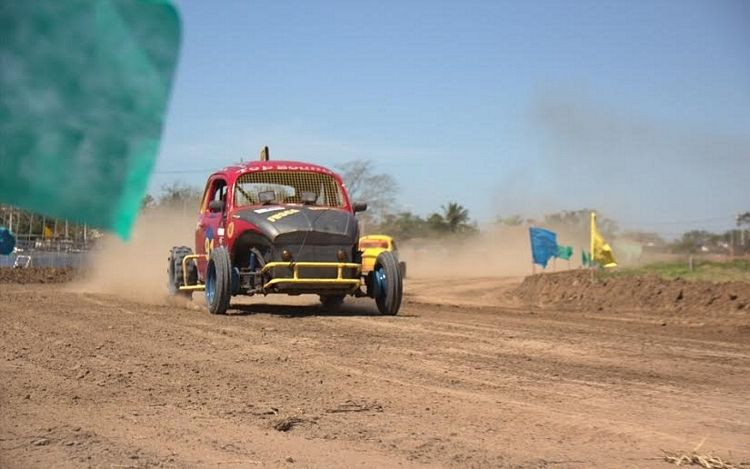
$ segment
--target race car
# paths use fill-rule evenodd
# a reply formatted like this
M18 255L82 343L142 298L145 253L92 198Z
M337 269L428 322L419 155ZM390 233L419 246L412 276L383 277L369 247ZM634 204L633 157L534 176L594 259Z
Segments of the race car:
M359 246L362 253L362 271L365 273L372 271L378 256L381 252L389 251L393 253L397 260L399 259L397 246L393 238L387 235L377 234L360 237ZM406 262L398 261L399 267L402 278L406 278Z
M318 165L293 161L269 161L267 147L260 161L232 165L214 173L208 178L200 206L195 235L195 251L184 245L171 248L168 260L169 291L174 295L190 297L194 291L204 291L208 310L213 314L224 314L230 307L231 298L236 295L279 294L295 295L317 294L326 308L335 308L341 305L346 296L367 296L374 299L381 314L394 315L399 312L403 291L403 282L396 256L390 251L379 252L368 271L363 270L356 213L366 210L368 204L351 201L340 176L327 168Z

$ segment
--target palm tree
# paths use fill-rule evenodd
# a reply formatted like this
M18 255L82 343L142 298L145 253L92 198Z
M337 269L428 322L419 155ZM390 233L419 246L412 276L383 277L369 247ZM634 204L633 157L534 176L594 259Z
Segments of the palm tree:
M442 215L438 213L433 213L427 218L426 222L427 226L432 230L436 232L441 233L448 231L448 226Z
M469 226L468 222L469 220L469 211L458 203L454 202L450 202L445 206L441 207L443 214L442 216L450 232L455 233L463 230Z

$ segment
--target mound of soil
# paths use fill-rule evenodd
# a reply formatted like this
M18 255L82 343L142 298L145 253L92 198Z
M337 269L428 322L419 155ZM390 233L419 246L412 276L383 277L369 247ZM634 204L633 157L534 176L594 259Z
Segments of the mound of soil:
M74 277L75 271L71 268L37 268L32 267L28 268L0 268L0 283L13 283L20 284L43 283L62 283L71 281Z
M528 277L515 289L514 294L525 303L544 306L579 308L589 310L613 309L634 310L711 311L750 312L750 282L723 282L689 281L682 279L669 280L654 276L627 276L619 277L597 274L592 280L590 271L579 270L554 273L537 274Z

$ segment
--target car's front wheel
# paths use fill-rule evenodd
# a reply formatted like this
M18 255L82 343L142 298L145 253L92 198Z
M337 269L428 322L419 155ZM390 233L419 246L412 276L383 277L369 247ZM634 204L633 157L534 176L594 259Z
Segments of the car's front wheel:
M210 314L224 314L227 310L229 306L231 295L231 288L232 284L231 277L232 273L230 257L226 248L222 246L214 249L210 253L206 272L205 295Z
M384 251L377 256L372 275L373 293L378 309L382 315L396 315L399 311L402 299L403 289L403 282L398 262L392 252Z

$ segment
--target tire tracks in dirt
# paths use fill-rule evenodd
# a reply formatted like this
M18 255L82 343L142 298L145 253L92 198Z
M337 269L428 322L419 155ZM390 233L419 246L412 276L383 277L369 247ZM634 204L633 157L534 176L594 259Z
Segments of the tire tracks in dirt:
M586 313L533 310L516 306L438 306L411 300L404 304L404 317L376 317L369 304L357 302L334 315L305 302L288 306L242 303L228 316L212 316L191 306L143 304L106 295L75 293L59 287L28 285L6 287L0 293L2 375L9 377L1 384L0 461L9 467L76 467L81 465L180 466L232 465L345 467L357 464L372 467L421 465L466 467L613 466L659 466L660 449L679 451L692 448L706 436L706 447L737 463L750 460L750 354L744 329L655 324L647 315L627 322ZM37 447L32 443L41 437L50 441Z

